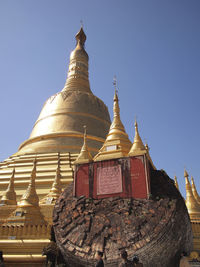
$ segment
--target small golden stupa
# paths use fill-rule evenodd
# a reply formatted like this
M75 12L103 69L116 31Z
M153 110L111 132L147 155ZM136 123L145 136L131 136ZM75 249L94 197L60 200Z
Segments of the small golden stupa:
M89 151L87 146L87 142L86 138L87 138L86 126L84 126L84 140L83 145L81 149L80 153L74 163L75 164L80 164L92 162L93 159Z
M131 147L131 143L123 125L120 118L120 112L118 96L116 88L115 89L113 111L114 117L107 136L105 141L102 147L98 153L94 158L94 161L98 161L117 158L125 157L127 156L129 152ZM114 84L116 87L116 83L114 80Z
M191 182L192 192L195 198L198 203L199 205L200 203L200 197L197 191L196 186L194 180L194 179L191 175Z
M177 189L179 190L179 184L178 186L177 176L175 174L174 178L174 182Z
M139 134L138 129L138 125L136 119L135 121L135 135L133 144L129 152L129 156L136 156L143 155L147 153L147 150L144 145Z
M17 203L16 199L16 195L14 187L14 182L15 172L15 168L13 168L12 174L10 178L9 184L7 189L3 194L1 201L2 204L9 205L16 205Z

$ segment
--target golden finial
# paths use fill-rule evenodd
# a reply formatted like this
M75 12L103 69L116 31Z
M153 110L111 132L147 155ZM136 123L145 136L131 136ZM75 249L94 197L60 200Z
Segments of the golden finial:
M78 45L79 45L83 47L84 47L85 42L86 40L86 36L83 29L83 27L82 25L79 31L76 35L77 46Z
M187 178L190 176L188 174L185 167L184 170L184 177Z
M99 152L94 158L95 161L110 159L123 157L127 156L131 146L131 143L125 130L120 118L120 112L119 103L116 84L116 77L114 77L114 82L113 82L115 89L114 97L113 110L114 115L113 120L113 121L110 127L109 132L103 145Z
M39 202L39 200L38 196L36 192L35 186L36 170L36 158L33 162L33 168L31 174L30 182L26 191L22 197L20 203L19 202L19 207L30 206L38 206Z
M124 126L119 124L122 124L120 118L120 112L119 103L118 94L117 85L117 81L116 74L113 79L113 83L115 91L113 101L114 99L113 110L114 116L114 120L112 124L114 124L115 121L115 125L112 126L114 127L118 124L117 128L118 126L119 128L119 126L123 128L124 130Z
M129 153L129 156L137 156L146 154L147 150L146 150L144 145L139 134L137 120L135 117L135 134L134 141Z
M93 159L88 149L87 144L87 132L85 124L83 127L84 129L84 138L83 145L81 149L80 153L74 163L75 164L82 164L91 162Z
M179 190L179 184L178 186L177 176L175 174L174 178L174 182L177 189Z
M117 79L116 75L114 75L113 80L114 89L115 89L114 99L117 98L118 98L117 95L118 92L117 87Z
M6 205L16 205L17 203L16 198L16 194L14 188L14 181L15 173L15 169L14 167L10 178L9 184L7 189L4 193L2 197L1 202L2 203Z
M191 186L188 178L189 176L185 168L184 170L185 183L186 189L186 204L188 211L189 214L191 218L191 220L199 220L200 216L200 207L197 202L193 194Z
M191 175L191 185L193 194L195 198L198 203L199 205L200 203L200 197L198 193L195 185L194 179Z

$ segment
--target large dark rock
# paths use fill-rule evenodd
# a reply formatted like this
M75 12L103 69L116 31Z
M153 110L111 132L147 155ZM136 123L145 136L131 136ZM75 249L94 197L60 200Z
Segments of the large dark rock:
M55 205L53 217L53 224L57 243L64 257L67 264L74 267L89 266L94 266L95 262L95 252L98 250L104 251L105 261L105 266L117 266L120 261L120 250L126 249L130 258L136 253L143 263L145 267L177 267L181 250L190 251L192 242L192 233L189 216L184 201L182 197L174 185L173 181L168 177L164 171L155 171L151 170L151 199L147 200L123 199L116 197L98 200L86 199L85 197L73 198L72 193L73 185L70 185L62 194Z

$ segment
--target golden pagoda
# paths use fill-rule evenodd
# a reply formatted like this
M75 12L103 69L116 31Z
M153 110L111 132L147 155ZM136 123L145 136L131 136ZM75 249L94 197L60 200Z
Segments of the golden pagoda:
M76 38L77 44L75 49L71 53L67 80L62 91L57 93L49 98L46 102L34 126L30 138L21 144L19 150L15 155L20 155L30 153L64 152L69 151L74 153L78 153L82 146L82 137L83 139L82 127L86 124L88 133L87 137L88 141L88 147L92 154L96 154L103 143L110 126L110 118L108 110L104 103L91 92L88 76L88 62L89 58L84 46L86 40L86 36L81 26L81 30L77 33Z
M123 157L130 155L141 155L146 154L153 168L155 168L149 154L149 146L143 144L139 134L137 122L135 124L135 137L132 145L121 121L120 116L119 101L115 82L115 91L113 109L114 114L113 121L111 125L108 109L102 101L92 93L89 82L88 65L89 58L85 48L86 36L82 27L76 36L76 48L71 52L67 79L63 89L49 98L45 103L28 139L21 144L17 152L0 163L0 248L3 252L5 261L8 266L18 266L22 267L33 266L43 266L42 248L49 243L50 232L52 221L52 212L55 201L66 186L73 181L74 160L78 163L82 160L91 161L96 161ZM194 250L200 251L200 208L197 200L198 193L192 179L192 188L185 172L187 198L186 203L190 215L194 237ZM87 128L87 134L81 130L85 124Z
M81 150L83 137L82 127L86 124L87 130L87 150L93 155L97 153L103 144L111 123L107 106L97 97L91 91L89 82L88 65L89 58L85 48L86 36L82 27L76 36L76 48L71 52L67 79L63 89L59 92L52 96L46 101L40 114L34 126L29 138L21 144L18 151L14 154L0 163L0 227L0 250L3 250L5 260L7 264L14 264L20 266L27 266L27 262L35 262L38 266L42 266L45 258L41 256L43 247L49 243L50 230L52 222L52 212L56 198L65 187L73 181L73 163ZM28 219L32 218L32 225L28 224L26 229L23 225L28 223ZM32 170L33 161L35 160L35 166ZM16 201L13 193L16 192ZM41 226L38 220L43 221ZM34 234L37 229L38 234Z

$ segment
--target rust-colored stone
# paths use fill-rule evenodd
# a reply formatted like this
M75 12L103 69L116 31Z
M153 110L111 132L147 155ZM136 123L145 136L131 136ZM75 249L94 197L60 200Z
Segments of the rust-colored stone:
M184 201L180 194L169 177L161 171L152 171L151 176L151 184L152 198L148 200L124 199L117 197L96 200L88 199L84 197L76 198L72 197L72 192L73 184L65 190L58 200L55 206L53 218L55 234L58 245L69 266L78 267L89 267L95 265L95 254L98 249L104 251L106 266L113 267L118 266L120 259L120 250L125 248L127 250L129 257L133 257L134 253L138 255L145 267L150 267L154 266L161 267L176 267L178 257L182 250L190 251L192 241L191 228L190 221Z

